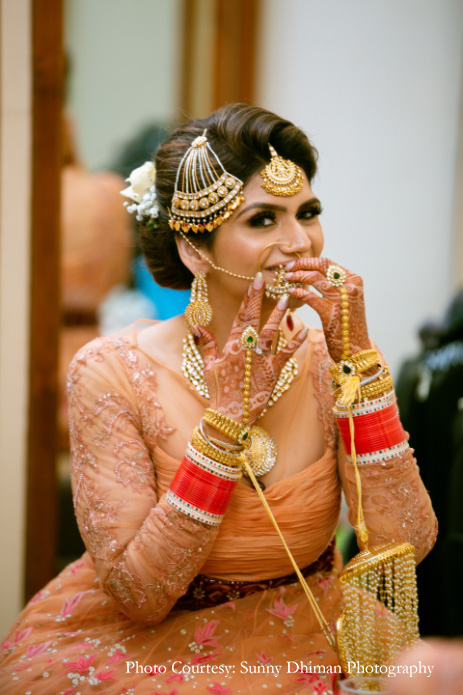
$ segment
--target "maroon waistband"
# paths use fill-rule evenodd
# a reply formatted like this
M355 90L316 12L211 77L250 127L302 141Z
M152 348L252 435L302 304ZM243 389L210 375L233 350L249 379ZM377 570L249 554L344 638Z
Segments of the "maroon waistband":
M186 593L175 603L175 608L190 610L197 610L211 607L248 596L255 593L299 581L295 572L281 577L265 580L252 581L238 580L224 580L198 574L190 584ZM300 570L305 578L319 572L328 572L332 570L334 563L335 538L334 537L327 547L316 561Z

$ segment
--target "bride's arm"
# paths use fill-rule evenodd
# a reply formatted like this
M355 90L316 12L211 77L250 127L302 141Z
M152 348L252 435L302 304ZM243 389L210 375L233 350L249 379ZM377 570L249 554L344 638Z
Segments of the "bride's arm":
M109 349L107 341L96 341L79 352L71 365L69 376L69 404L74 502L78 525L86 547L95 564L102 588L111 596L126 615L139 622L157 623L166 616L197 573L206 559L217 534L217 527L195 520L176 510L162 497L157 499L155 488L156 462L151 459L130 382L113 350ZM157 394L153 391L151 395L154 403ZM159 423L152 422L154 432Z
M357 405L353 406L356 443L361 442L366 456L359 456L358 461L365 523L369 533L369 545L390 541L407 541L415 545L418 562L428 553L435 541L437 524L430 500L422 482L407 436L401 425L394 399L391 403L386 399L382 404L378 402L366 411ZM342 373L343 365L339 360L354 359L360 354L371 353L372 344L368 334L364 304L363 281L359 276L325 258L302 258L295 261L286 278L315 288L321 296L312 292L307 287L292 289L291 294L315 309L319 314L322 321L328 351L333 363L338 363ZM358 494L353 463L346 453L346 447L350 447L349 423L345 412L337 414L337 425L344 433L344 439L339 435L339 473L350 509L350 519L359 539L357 514L358 506ZM375 366L363 372L362 378L374 373L372 386L377 384L381 393L381 383L374 378Z
M361 482L362 502L365 523L368 530L368 543L370 547L374 545L392 541L411 543L415 548L416 561L420 562L433 547L437 532L437 521L433 511L429 496L420 477L419 470L411 448L407 445L404 452L381 462L358 464ZM338 468L349 509L349 520L356 532L359 546L364 547L358 532L358 496L353 463L346 453L344 445L340 438L338 454Z

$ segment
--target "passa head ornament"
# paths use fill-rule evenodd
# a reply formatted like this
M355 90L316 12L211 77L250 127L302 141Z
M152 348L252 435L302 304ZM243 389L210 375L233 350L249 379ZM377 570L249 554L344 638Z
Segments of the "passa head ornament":
M172 200L169 223L172 230L185 232L191 231L196 232L212 231L230 217L234 210L244 201L243 192L243 182L238 178L227 172L207 140L206 129L202 136L197 137L191 144L181 161L177 171L174 194Z
M302 189L303 183L303 172L300 167L290 160L286 160L279 156L273 147L269 144L271 160L265 167L261 173L263 181L261 185L268 193L277 196L290 196L296 194Z

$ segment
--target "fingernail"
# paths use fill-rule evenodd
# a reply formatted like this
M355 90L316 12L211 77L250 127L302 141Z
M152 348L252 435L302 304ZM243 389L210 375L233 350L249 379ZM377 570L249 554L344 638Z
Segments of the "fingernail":
M293 261L295 260L291 261L286 265L286 269L289 270L291 270L294 266L296 262L297 261Z
M307 327L303 329L300 335L302 340L305 340L309 332L309 327Z
M263 274L260 272L258 272L255 277L253 283L253 288L257 290L259 290L263 288L264 284Z
M197 325L195 325L192 330L195 336L200 337L201 337L201 334L199 330Z
M287 273L285 275L285 279L289 279L293 277L293 273L291 272Z
M289 300L289 296L288 294L284 294L279 300L277 304L277 308L280 309L286 309L288 306Z

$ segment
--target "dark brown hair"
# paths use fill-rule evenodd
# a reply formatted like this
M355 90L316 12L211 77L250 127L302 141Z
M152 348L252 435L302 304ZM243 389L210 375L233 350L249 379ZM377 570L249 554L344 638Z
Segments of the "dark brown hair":
M160 146L155 158L156 174L156 188L161 212L154 229L143 226L140 231L140 243L149 269L158 285L178 289L190 288L193 275L180 260L175 241L175 234L168 225L169 209L174 192L176 173L182 158L194 139L202 134L206 128L209 143L227 171L242 180L244 185L270 161L269 142L275 148L279 155L296 163L304 170L310 183L316 173L317 152L303 132L289 121L261 108L242 104L230 104L215 111L208 118L191 121L175 130L167 142ZM188 236L196 245L210 248L213 244L216 231L200 233L189 232Z

